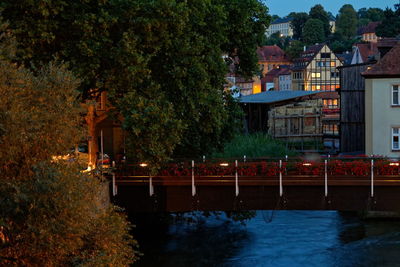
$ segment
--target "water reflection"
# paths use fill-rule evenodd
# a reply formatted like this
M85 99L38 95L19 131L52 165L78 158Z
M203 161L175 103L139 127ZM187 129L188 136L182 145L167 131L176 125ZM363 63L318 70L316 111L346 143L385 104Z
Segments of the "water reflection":
M211 217L199 223L173 222L168 223L164 220L152 219L147 221L164 221L157 226L147 222L143 224L137 219L133 219L138 225L136 233L145 256L134 266L286 266L400 266L400 223L396 221L363 221L354 213L341 213L330 211L258 211L255 217L243 225L236 223L227 222L226 218L219 219Z

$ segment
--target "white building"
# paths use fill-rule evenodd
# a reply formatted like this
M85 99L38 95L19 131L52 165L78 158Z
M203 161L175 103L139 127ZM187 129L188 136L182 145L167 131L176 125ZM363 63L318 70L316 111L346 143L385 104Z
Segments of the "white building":
M269 27L266 32L266 36L268 37L277 32L280 32L281 36L284 37L292 37L293 35L293 30L290 24L290 23L292 20L292 18L288 17L290 18L280 18L273 21Z
M366 155L374 155L394 157L400 157L400 42L395 47L390 50L378 63L370 67L362 74L365 78L365 111Z

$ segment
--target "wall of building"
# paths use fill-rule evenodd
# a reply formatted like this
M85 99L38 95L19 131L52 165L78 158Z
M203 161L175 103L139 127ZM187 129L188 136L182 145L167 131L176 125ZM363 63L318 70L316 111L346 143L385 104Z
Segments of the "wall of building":
M366 154L371 155L381 155L393 157L400 157L400 151L396 152L392 151L392 127L400 127L400 107L391 107L392 91L392 84L400 84L400 78L382 78L380 79L366 79L366 105L365 109L366 129Z

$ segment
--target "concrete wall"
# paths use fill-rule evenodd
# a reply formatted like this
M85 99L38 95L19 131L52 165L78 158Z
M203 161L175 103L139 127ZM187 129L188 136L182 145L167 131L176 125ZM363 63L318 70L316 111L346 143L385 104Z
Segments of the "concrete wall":
M400 157L400 151L392 151L392 127L400 127L400 107L391 107L392 89L392 84L400 84L400 78L380 78L378 79L366 79L366 98L365 102L366 136L366 154L371 155L381 155L393 157Z

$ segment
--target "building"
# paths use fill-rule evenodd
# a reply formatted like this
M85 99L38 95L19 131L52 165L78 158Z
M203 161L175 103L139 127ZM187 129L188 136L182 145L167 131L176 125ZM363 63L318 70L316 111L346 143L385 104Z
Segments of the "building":
M341 84L339 92L340 96L340 153L361 154L365 154L365 79L361 74L377 62L375 61L370 61L366 63L355 64L339 67Z
M377 60L379 57L379 52L377 43L373 42L368 42L370 43L358 43L354 44L353 49L353 55L351 60L351 64L360 64L365 63L372 60Z
M263 78L266 74L266 73L277 67L281 65L289 65L292 63L291 62L284 52L279 46L274 45L272 46L265 46L259 47L257 50L258 62Z
M319 92L291 91L268 91L259 94L241 97L239 101L245 113L246 130L249 132L264 132L291 145L295 144L295 148L303 151L310 150L310 143L313 147L311 148L315 150L322 145L323 140L322 123L322 104L321 97L318 97Z
M279 91L292 90L291 87L292 86L291 73L289 68L282 68L281 72L278 75L278 81L276 87L277 88L279 88Z
M312 45L302 53L300 58L294 59L294 64L291 69L292 75L292 90L303 91L317 91L322 93L317 95L323 100L323 121L324 143L326 148L333 152L337 152L339 149L339 120L340 116L339 95L337 91L340 86L339 72L336 68L342 66L342 62L330 49L326 44Z
M265 75L261 80L261 85L262 91L272 91L270 90L279 91L280 89L280 75L284 73L285 73L290 77L289 65L281 65L271 70L267 73ZM286 80L282 79L282 86L286 85L285 86L285 90L289 90L291 84L290 80Z
M362 41L368 42L372 42L376 43L380 38L376 36L376 30L377 26L382 22L369 22L368 25L360 27L357 31L357 34L362 37Z
M292 17L288 17L286 18L280 18L273 21L270 25L266 32L266 36L269 37L273 34L279 32L282 37L292 37L293 35L293 30L291 26Z
M300 57L293 60L294 65L291 69L292 73L292 90L311 91L330 91L334 92L340 85L339 74L336 68L342 65L342 63L338 57L334 54L326 44L320 44L311 46L303 52Z
M366 154L371 155L376 155L394 157L400 157L400 42L387 53L378 63L368 68L363 74L365 81L365 142Z

